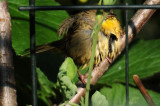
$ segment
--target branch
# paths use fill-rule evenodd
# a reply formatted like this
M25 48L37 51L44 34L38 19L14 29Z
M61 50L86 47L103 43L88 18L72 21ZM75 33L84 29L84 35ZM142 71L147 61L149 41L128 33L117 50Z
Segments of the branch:
M16 95L15 83L13 67L12 56L11 36L11 19L8 10L8 5L7 0L1 0L0 3L0 106L17 106Z
M128 25L128 41L131 42L136 34L140 31L143 26L153 14L156 10L154 9L141 9L139 10L138 10L134 16L133 16ZM104 73L105 72L107 71L110 65L110 64L107 59L104 59L100 64L99 66L94 68L92 72L91 84L94 85L96 84L98 80ZM84 96L86 91L86 88L80 88L82 87L78 88L77 94L68 102L75 103L79 103L80 101L81 96ZM117 55L116 57L119 56L124 49L125 47L125 31L123 31L123 35L122 35L120 47L120 51ZM160 4L160 0L147 0L143 3L146 5ZM112 64L113 62L113 61L117 58L113 59ZM84 80L87 81L87 78ZM87 73L86 74L87 76Z

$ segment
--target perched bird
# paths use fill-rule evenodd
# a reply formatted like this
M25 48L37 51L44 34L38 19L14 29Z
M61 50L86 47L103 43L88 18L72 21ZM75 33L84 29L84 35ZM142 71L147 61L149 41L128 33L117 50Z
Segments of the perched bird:
M58 33L59 37L61 34L63 37L62 39L51 43L39 46L36 48L36 52L38 53L46 51L54 51L52 52L58 51L62 52L66 55L72 58L77 65L80 66L88 66L90 61L92 48L93 40L93 36L91 36L92 32L93 32L93 28L95 24L95 19L97 10L87 10L89 11L84 11L72 16L71 16L63 21L59 28ZM122 34L122 30L119 22L115 15L113 13L109 13L105 19L102 23L100 30L98 34L98 38L96 48L94 60L94 66L97 66L103 59L108 58L112 60L116 55L119 52L120 38Z

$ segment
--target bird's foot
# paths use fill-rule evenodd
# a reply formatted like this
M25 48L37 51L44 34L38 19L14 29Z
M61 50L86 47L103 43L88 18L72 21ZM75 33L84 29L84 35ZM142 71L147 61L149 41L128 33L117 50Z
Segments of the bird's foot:
M87 82L85 81L86 77L87 76L82 75L77 68L77 72L82 83L86 85Z

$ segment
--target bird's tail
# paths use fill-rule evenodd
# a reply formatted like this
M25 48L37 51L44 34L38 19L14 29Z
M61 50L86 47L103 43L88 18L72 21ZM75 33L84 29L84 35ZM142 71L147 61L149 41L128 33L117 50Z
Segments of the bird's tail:
M39 53L49 51L57 53L60 52L64 52L64 51L66 44L66 40L62 39L51 43L38 46L36 46L36 53ZM25 57L30 55L30 49L26 49L23 54L24 58Z

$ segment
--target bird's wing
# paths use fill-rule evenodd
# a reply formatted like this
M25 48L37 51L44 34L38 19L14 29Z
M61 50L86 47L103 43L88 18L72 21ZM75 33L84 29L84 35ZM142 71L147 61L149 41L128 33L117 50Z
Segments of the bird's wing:
M57 34L58 32L58 36L65 36L68 32L68 30L72 27L75 20L75 18L76 17L72 16L68 18L63 21L61 25L60 24Z

